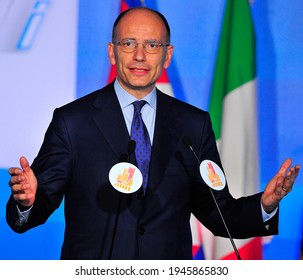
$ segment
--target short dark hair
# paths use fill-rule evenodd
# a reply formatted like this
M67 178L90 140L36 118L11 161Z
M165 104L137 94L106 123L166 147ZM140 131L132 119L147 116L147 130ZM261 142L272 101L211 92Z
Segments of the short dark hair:
M169 25L167 20L163 14L157 11L147 7L136 7L128 9L121 13L119 15L116 19L113 25L112 34L112 41L114 42L115 39L117 34L117 27L119 23L124 16L130 12L134 10L145 10L155 14L156 15L161 19L165 27L167 36L167 42L165 43L170 43L170 38L171 34Z

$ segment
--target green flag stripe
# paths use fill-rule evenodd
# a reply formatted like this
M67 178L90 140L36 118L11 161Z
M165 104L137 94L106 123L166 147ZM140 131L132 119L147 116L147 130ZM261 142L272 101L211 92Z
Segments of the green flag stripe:
M215 69L211 94L209 110L213 124L214 131L217 139L220 138L222 111L223 101L225 96L234 89L255 78L255 51L254 47L255 43L255 38L253 25L248 0L227 0L225 9L225 13L221 32L216 64Z

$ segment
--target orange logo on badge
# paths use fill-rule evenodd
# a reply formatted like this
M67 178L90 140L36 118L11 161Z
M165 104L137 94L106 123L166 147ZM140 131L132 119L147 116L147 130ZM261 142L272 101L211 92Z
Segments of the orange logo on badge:
M208 177L212 185L212 187L216 188L217 187L222 187L223 185L222 180L221 182L220 176L216 173L215 169L210 161L209 163L208 161L207 165Z
M133 178L135 170L135 168L128 167L130 168L125 168L122 174L118 174L117 178L116 179L115 187L117 187L127 190L125 191L130 191L133 184Z

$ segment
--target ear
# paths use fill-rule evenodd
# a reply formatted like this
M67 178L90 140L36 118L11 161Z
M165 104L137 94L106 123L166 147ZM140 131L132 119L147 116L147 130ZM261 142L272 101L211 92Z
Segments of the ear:
M167 48L165 60L163 66L164 69L167 69L169 66L171 62L172 57L174 48L172 45L168 46Z
M111 64L111 65L115 65L116 63L115 55L114 50L114 44L112 43L108 43L108 57Z

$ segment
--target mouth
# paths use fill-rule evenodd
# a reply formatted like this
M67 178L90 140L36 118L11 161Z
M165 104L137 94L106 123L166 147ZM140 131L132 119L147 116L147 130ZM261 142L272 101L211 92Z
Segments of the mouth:
M128 69L134 74L139 75L143 75L149 72L149 70L145 68L131 67Z

